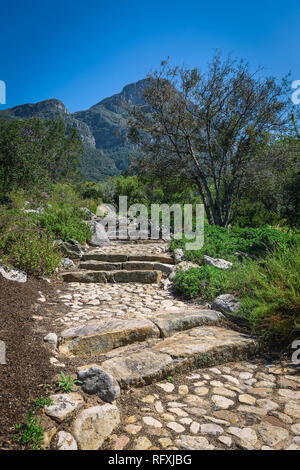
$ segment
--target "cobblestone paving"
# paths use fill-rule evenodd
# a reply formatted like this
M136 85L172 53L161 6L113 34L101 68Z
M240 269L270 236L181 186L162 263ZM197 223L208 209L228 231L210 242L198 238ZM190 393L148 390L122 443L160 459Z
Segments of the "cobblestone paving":
M180 376L140 389L134 389L123 393L118 405L122 411L122 426L111 437L105 448L117 450L126 449L190 449L221 449L274 450L283 449L300 450L300 371L288 366L269 364L257 360L250 363L232 363L213 368L196 370L191 373Z

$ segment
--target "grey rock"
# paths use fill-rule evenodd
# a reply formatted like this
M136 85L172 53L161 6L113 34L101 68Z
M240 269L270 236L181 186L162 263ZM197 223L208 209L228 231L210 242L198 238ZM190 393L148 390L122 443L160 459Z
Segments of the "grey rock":
M61 260L61 264L63 268L67 269L75 266L74 262L70 259L68 258L64 258Z
M50 397L54 404L45 407L45 411L46 415L60 422L64 421L66 419L79 407L84 403L83 399L81 395L77 393L71 393L67 394L61 394L51 395Z
M55 346L55 347L57 346L58 338L56 334L54 333L48 333L44 338L43 337L44 341L49 343Z
M230 262L223 259L217 259L204 255L202 258L203 264L213 266L217 268L225 270L230 269L232 268L233 264Z
M60 249L66 254L72 258L81 258L85 251L78 241L77 241L73 239L68 240L70 241L65 242L61 240L57 241L57 243Z
M222 294L214 299L211 305L212 309L226 313L231 313L235 312L239 309L241 304L240 303L235 297L230 294Z
M175 262L176 264L180 263L180 262L185 260L185 255L183 249L182 249L179 248L174 250L174 256Z
M10 268L6 265L2 264L1 266L0 264L0 274L6 279L22 283L25 283L27 280L27 274L24 272L16 268Z
M112 403L120 394L120 388L118 383L114 377L100 368L94 366L78 371L78 378L82 383L82 387L83 391L89 394L95 394L105 402Z

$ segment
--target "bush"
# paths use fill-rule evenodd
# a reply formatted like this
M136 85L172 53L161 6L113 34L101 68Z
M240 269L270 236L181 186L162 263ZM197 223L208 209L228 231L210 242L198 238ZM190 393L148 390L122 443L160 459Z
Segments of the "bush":
M299 334L300 328L300 245L296 244L292 246L279 246L262 261L258 263L252 260L242 265L234 272L230 273L229 281L232 292L242 300L242 306L238 314L248 319L255 333L271 342L287 343Z
M286 245L291 245L300 236L292 236L282 231L269 227L259 228L243 228L235 227L229 230L222 227L205 224L204 241L204 245L201 250L187 251L185 253L188 260L200 263L203 255L205 254L212 257L221 257L232 261L236 261L235 253L239 251L246 253L251 256L257 258L266 256L267 252L271 250L279 244ZM185 249L186 242L191 242L184 237L180 240L172 240L170 249L181 248Z
M26 215L22 211L15 210L1 214L1 220L0 255L3 261L13 266L25 271L28 275L48 275L52 273L58 265L61 259L61 255L58 250L53 247L53 239L47 235L44 231L40 229L38 222L34 216Z
M219 269L212 266L202 266L198 268L191 268L185 271L179 270L177 272L174 281L174 286L178 293L189 299L200 296L205 300L210 300L226 291L228 287L228 272Z
M83 218L88 220L88 216L83 216L82 207L86 207L91 210L94 209L95 202L92 200L85 200L81 199L70 185L62 184L58 184L53 189L47 204L43 213L38 217L42 228L45 229L46 233L52 237L61 239L65 241L72 239L77 239L80 243L84 243L91 238L91 229L83 222Z

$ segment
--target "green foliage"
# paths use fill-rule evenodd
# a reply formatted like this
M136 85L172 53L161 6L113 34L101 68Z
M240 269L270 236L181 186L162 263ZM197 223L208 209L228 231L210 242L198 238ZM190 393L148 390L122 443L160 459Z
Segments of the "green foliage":
M13 437L19 444L24 445L28 445L34 450L38 450L41 446L43 442L44 432L41 426L42 422L41 419L33 415L33 410L30 410L27 415L26 420L24 424L16 424L15 429L19 435Z
M61 255L57 249L53 246L53 239L45 231L40 228L38 221L34 215L26 214L18 210L0 212L0 225L1 229L0 244L0 257L6 262L24 271L28 274L37 275L48 275L52 273L58 265L61 259Z
M237 271L230 273L230 290L242 300L242 306L238 314L247 318L250 322L255 333L269 341L283 343L291 341L295 336L299 335L300 327L300 243L290 246L283 245L279 246L262 261L258 263L251 259L238 267Z
M91 200L83 200L77 195L75 191L70 185L62 184L58 184L53 189L44 211L39 217L40 224L50 236L64 240L75 239L82 243L84 243L91 238L91 229L83 222L83 218L87 219L90 217L84 215L82 211L82 207L87 206L91 206Z
M44 122L38 119L34 119L15 121L0 121L0 195L2 199L12 188L25 189L33 187L46 189L53 182L72 180L78 178L78 157L82 150L82 145L78 138L75 129L70 129L68 133L62 119Z
M201 266L198 268L191 268L185 271L179 270L177 272L174 281L174 285L177 292L187 298L194 298L200 296L205 300L210 300L222 293L229 287L228 282L228 273L212 266Z
M75 380L70 376L66 376L62 371L60 375L60 380L58 383L58 387L64 391L65 392L72 392L75 384L80 384L83 383L79 380L75 379Z
M291 244L297 236L292 237L291 235L280 230L269 227L257 228L244 228L234 227L229 230L223 227L209 225L205 223L204 240L204 247L200 250L191 250L185 252L187 259L200 263L202 258L203 254L213 257L221 257L235 261L236 259L235 252L242 252L254 257L264 257L268 251L273 249L277 244ZM186 243L191 241L184 237L180 240L171 240L171 249L180 248L185 248Z
M41 397L37 399L34 402L36 410L37 409L42 409L46 406L49 406L53 405L53 401L50 397L46 398L42 396Z

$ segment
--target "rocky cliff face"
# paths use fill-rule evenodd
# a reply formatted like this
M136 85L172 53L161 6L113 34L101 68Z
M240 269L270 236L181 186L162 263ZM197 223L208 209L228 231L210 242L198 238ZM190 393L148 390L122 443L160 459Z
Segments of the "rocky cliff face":
M35 117L45 120L61 117L68 128L73 127L77 129L84 146L84 154L81 161L82 171L88 180L100 180L107 176L113 176L128 168L132 147L126 137L126 115L128 106L140 106L144 104L142 97L148 80L146 79L125 86L121 92L101 101L87 110L71 114L61 101L54 99L47 100L33 104L26 104L0 111L0 119L14 120L19 119L29 119Z

